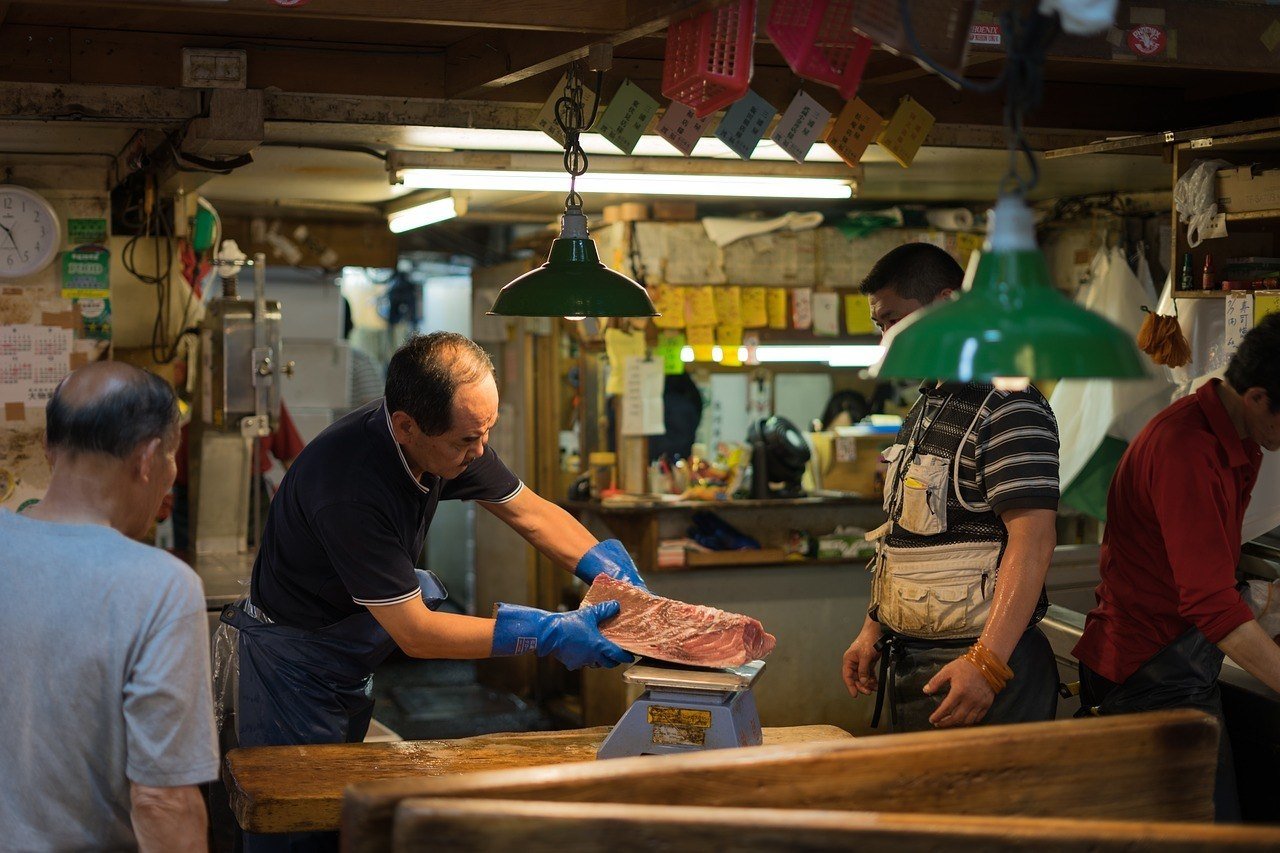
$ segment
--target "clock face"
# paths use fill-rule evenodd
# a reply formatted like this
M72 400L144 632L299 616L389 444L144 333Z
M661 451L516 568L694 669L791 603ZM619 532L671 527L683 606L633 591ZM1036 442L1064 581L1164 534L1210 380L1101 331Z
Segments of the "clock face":
M56 213L47 200L29 189L11 185L0 185L0 279L18 278L40 271L51 263L61 248L61 229Z

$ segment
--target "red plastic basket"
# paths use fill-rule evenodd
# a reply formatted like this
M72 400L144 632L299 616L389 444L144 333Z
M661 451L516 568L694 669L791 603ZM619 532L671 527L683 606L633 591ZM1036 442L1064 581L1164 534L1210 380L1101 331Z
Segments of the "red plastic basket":
M846 100L853 98L857 91L873 44L871 40L855 33L851 29L854 7L854 0L775 0L765 30L794 72L799 76L834 86Z
M693 109L698 117L705 117L743 97L747 92L752 72L756 9L756 0L736 0L701 14L672 24L668 30L662 89L663 95Z

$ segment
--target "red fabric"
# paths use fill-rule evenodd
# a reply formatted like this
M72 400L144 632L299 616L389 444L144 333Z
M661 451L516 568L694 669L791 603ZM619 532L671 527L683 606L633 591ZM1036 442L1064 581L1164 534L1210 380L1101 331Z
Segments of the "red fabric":
M1113 478L1108 497L1108 519L1101 548L1100 583L1096 590L1097 606L1088 616L1082 637L1073 654L1097 674L1121 684L1158 651L1194 625L1214 644L1254 616L1235 588L1235 572L1240 556L1243 519L1262 459L1258 444L1240 437L1218 395L1219 380L1212 380L1190 396L1178 401L1156 416L1128 448Z
M272 457L283 462L290 462L300 454L305 445L285 405L282 400L278 426L270 436L259 439L259 473L266 473L272 469ZM184 423L180 431L180 441L176 456L177 470L175 485L184 486L188 485L188 426Z

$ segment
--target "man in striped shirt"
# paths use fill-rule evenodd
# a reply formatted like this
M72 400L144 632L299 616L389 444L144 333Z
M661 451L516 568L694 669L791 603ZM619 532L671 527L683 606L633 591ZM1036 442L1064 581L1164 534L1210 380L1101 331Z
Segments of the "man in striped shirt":
M1058 677L1052 650L1037 624L1047 609L1044 581L1056 541L1056 512L1059 494L1057 425L1046 399L1033 387L1002 391L989 384L927 381L886 458L891 462L884 495L889 522L874 534L879 546L872 605L861 630L844 656L843 677L852 696L887 691L895 731L1052 719L1056 712ZM925 305L959 292L964 272L946 252L930 244L914 243L897 248L878 261L860 287L870 298L873 319L883 332ZM877 719L883 694L877 698Z

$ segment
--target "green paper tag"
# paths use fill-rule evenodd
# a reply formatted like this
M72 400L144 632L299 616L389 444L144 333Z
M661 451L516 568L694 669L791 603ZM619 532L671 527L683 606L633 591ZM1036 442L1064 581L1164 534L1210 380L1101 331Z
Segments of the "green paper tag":
M103 243L107 236L107 224L105 219L73 219L67 220L67 240L69 244L76 246Z
M68 299L91 298L105 298L110 295L109 282L109 251L100 246L83 245L74 250L63 253L62 278L62 297Z
M686 372L681 356L686 341L685 334L678 332L663 332L659 337L657 345L657 351L662 360L663 366L664 375L678 375Z
M715 136L744 160L749 159L777 111L771 104L752 90L748 90L745 96L729 107L715 132Z
M609 104L600 122L599 131L601 135L625 154L630 154L657 112L659 103L628 79L622 85Z

